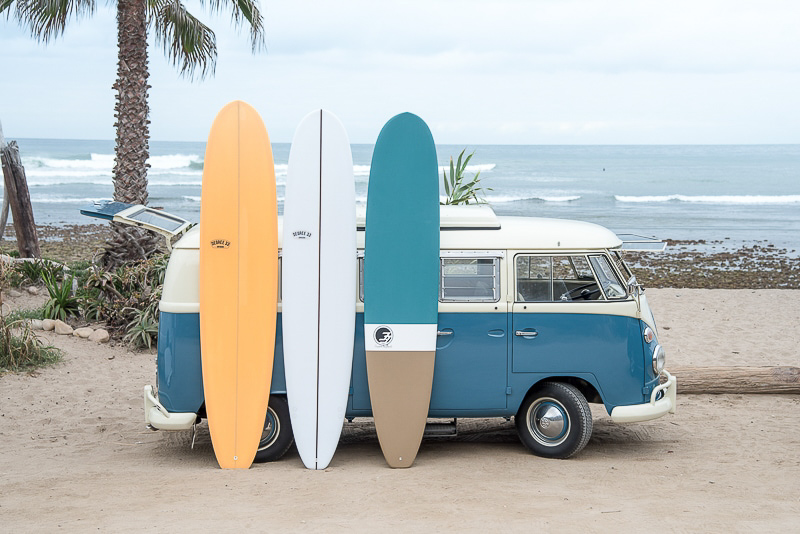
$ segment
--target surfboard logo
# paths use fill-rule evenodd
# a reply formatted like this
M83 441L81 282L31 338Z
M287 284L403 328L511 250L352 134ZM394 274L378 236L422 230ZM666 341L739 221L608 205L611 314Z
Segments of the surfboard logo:
M375 329L373 334L373 338L376 344L380 346L386 346L390 345L393 339L393 331L387 326L380 326Z
M222 249L226 249L229 248L230 244L231 244L229 240L221 239L215 239L210 242L212 248Z
M300 239L307 239L311 237L312 236L311 232L303 230L299 230L301 231L295 231L292 233L293 237Z

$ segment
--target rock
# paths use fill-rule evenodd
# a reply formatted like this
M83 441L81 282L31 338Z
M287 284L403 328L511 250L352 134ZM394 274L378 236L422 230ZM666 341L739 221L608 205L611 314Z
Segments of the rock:
M92 328L87 327L83 327L74 330L73 335L74 336L86 339L89 338L94 331Z
M34 286L30 286L27 288L27 292L31 295L35 295L33 296L39 295L40 291L40 290L38 287Z
M46 331L50 331L54 330L55 326L55 321L51 319L44 319L42 322L42 329Z
M103 329L97 329L90 335L88 339L95 342L100 343L105 343L109 341L110 337L109 333Z
M8 296L12 298L16 298L22 296L22 293L19 291L15 289L9 289L8 294Z
M71 335L73 332L73 328L67 324L59 320L55 320L55 333L62 335Z
M34 319L30 321L30 325L32 329L37 330L43 330L43 320Z

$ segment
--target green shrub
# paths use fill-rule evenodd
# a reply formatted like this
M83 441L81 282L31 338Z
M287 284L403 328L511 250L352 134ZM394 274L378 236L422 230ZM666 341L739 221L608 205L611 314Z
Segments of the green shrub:
M0 369L7 369L13 371L22 371L34 369L41 366L48 365L58 362L61 357L61 353L57 348L50 346L45 346L33 332L28 321L11 321L4 317L0 316Z
M18 285L25 283L38 284L42 282L44 274L49 272L47 263L41 259L36 259L32 261L25 261L19 262L14 265L13 270L19 275L20 279Z
M152 347L157 340L158 330L158 308L168 259L168 255L159 255L144 261L128 264L113 271L106 271L94 265L89 269L84 291L81 296L81 308L87 319L103 320L113 330L123 333L123 340L135 347Z
M64 320L71 315L78 316L80 311L79 303L79 299L72 294L73 278L71 275L62 277L64 278L60 283L53 274L45 274L44 277L46 287L50 296L49 300L45 303L44 314L46 318Z
M158 332L158 321L147 308L143 310L134 310L134 319L128 323L123 341L136 348L142 348L146 347L150 349L157 338Z

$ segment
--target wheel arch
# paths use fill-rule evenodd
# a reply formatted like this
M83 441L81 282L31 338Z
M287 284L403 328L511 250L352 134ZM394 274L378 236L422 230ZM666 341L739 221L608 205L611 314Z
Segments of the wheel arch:
M593 383L586 379L581 377L566 375L555 375L542 378L531 385L525 394L523 398L527 397L545 382L559 382L569 384L578 389L588 402L602 404L604 403L602 397L597 388Z

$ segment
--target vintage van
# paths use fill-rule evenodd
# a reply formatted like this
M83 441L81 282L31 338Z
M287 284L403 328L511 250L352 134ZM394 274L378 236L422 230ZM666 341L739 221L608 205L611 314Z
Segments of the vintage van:
M676 411L676 379L664 369L665 351L658 342L656 323L643 290L622 258L623 241L610 230L594 224L567 220L498 216L486 205L458 207L442 206L438 341L429 417L450 419L451 423L431 425L431 432L455 432L457 418L514 417L521 441L536 455L551 458L568 458L585 447L592 433L592 416L587 403L602 403L614 422L625 423L650 420ZM156 385L144 387L145 420L150 429L188 430L205 416L200 344L198 290L199 228L193 227L176 243L167 269L160 308ZM256 461L276 460L285 453L293 441L286 397L279 302L271 396L263 434ZM355 344L350 392L346 412L346 420L371 416L363 334L363 215L358 228L359 294L354 295L356 319Z

